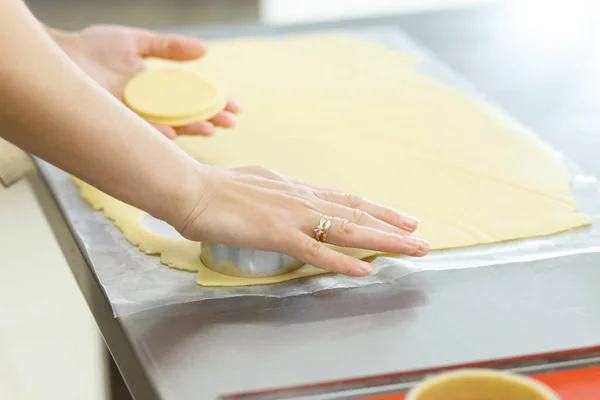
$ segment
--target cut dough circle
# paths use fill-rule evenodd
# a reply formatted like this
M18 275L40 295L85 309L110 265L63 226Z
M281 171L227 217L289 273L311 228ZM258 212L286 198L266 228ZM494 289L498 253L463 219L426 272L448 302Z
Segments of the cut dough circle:
M178 127L189 125L197 122L209 120L216 115L225 108L227 101L224 97L220 97L212 106L213 107L208 108L203 112L199 114L194 115L177 119L170 119L146 116L142 117L147 121L154 124L167 126Z
M194 72L177 69L162 69L158 70L146 70L133 77L126 86L124 92L124 101L132 110L144 118L162 120L203 119L208 119L214 116L224 105L224 99L218 86L211 80Z

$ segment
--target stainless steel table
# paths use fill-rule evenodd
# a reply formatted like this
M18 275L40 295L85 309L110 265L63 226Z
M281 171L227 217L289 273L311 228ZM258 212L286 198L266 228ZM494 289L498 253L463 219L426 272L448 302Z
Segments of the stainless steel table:
M395 285L358 289L320 297L307 297L279 300L270 299L220 300L219 314L212 311L213 302L172 306L115 320L82 249L78 247L42 176L34 178L34 186L82 291L130 391L136 399L213 399L226 394L496 359L600 346L600 255L594 253L526 263L440 272L424 272L410 276ZM600 37L599 14L591 11L565 44L528 33L527 24L518 25L503 9L496 6L426 14L292 28L228 27L205 31L189 27L178 31L206 37L342 27L391 24L408 32L498 104L594 175L600 176L597 152L600 145L600 58L593 37Z

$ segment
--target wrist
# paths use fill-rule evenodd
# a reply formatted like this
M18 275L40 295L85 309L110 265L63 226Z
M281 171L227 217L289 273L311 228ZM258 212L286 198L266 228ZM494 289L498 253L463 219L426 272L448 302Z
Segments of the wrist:
M186 155L188 159L185 166L178 175L180 179L175 179L169 182L166 188L165 203L166 207L163 210L164 218L157 217L168 223L184 236L186 236L186 229L197 217L206 206L209 200L215 197L209 194L213 193L216 185L214 184L215 178L214 168L201 163Z

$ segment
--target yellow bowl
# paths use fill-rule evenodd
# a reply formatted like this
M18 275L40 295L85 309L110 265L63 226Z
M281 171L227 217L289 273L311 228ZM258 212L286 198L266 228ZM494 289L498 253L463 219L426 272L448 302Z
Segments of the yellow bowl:
M531 378L514 374L498 371L482 369L466 369L440 374L426 380L410 391L406 400L560 400L557 394L544 384Z

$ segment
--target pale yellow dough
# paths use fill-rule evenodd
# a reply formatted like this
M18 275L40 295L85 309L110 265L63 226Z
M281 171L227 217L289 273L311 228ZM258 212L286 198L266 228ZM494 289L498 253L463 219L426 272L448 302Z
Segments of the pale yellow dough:
M212 117L225 106L225 99L216 83L196 72L173 68L149 69L138 74L129 81L124 90L124 101L130 108L144 118L160 120L187 120L194 119L199 120L208 119Z
M416 72L417 58L357 39L335 35L321 35L280 39L244 39L212 43L206 59L181 64L149 59L149 69L178 68L197 72L216 79L227 93L232 93L245 106L234 131L220 133L213 138L179 137L175 143L201 162L227 168L249 165L260 165L272 168L293 178L319 185L334 186L406 212L421 220L418 235L432 242L433 249L461 247L552 234L590 224L591 218L579 213L570 189L570 174L544 144L483 106L448 87ZM271 283L323 273L309 265L291 274L266 279L244 279L227 277L210 271L201 264L199 243L167 238L150 232L140 224L142 212L113 199L81 182L81 195L114 222L130 241L148 254L160 254L162 263L175 268L198 272L197 283L206 286L236 286ZM346 250L358 257L373 256L373 252Z
M220 97L211 105L206 107L203 112L191 116L173 119L143 116L145 120L154 124L176 127L186 126L197 122L210 120L225 108L227 101L225 97Z

